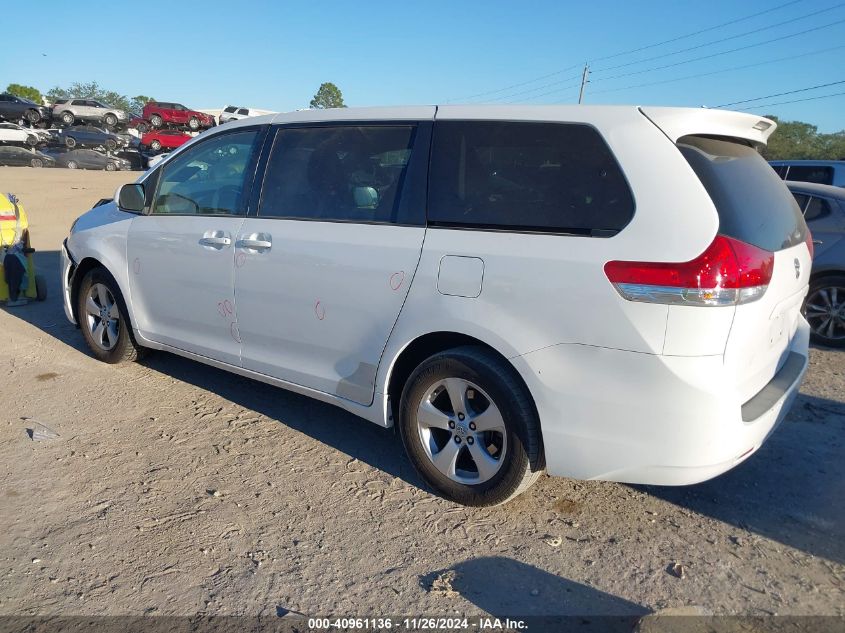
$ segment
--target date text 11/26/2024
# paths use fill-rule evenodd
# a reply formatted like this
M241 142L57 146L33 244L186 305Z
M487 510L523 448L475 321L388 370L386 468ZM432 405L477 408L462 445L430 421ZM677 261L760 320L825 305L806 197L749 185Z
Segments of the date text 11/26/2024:
M482 630L508 630L512 631L528 629L525 621L517 619L485 617L470 618L454 617L409 617L399 618L377 617L340 617L338 618L308 618L308 630L330 630L335 629L346 630L387 631L392 630L403 631Z

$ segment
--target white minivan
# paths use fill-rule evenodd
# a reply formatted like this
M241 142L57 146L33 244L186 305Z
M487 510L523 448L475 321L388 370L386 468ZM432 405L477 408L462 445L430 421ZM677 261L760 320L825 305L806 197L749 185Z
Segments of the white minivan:
M786 414L807 368L809 330L800 311L811 270L811 237L793 197L758 152L776 125L756 116L718 110L611 106L435 106L304 111L236 121L202 134L75 222L61 252L66 317L79 326L95 357L113 363L136 358L147 349L165 350L331 403L387 428L397 423L408 458L430 486L449 499L472 505L500 504L527 489L544 470L555 476L667 485L691 484L722 474L754 453Z

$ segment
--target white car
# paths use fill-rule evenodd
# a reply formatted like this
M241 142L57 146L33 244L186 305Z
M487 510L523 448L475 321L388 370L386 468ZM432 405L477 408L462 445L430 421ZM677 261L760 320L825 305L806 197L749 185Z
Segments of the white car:
M266 113L266 111L260 112L256 112L255 109L233 106L226 106L218 117L219 123L222 124L227 122L257 116Z
M40 142L49 140L42 135L44 131L26 128L14 123L4 122L0 122L0 143L6 143L24 145L32 147L37 146Z
M328 402L382 426L398 425L409 459L429 485L449 499L472 505L500 504L526 489L545 470L556 476L664 485L692 484L714 477L752 456L787 413L807 368L809 328L800 311L811 271L811 236L791 193L754 148L763 146L776 124L760 117L720 110L609 106L434 106L303 111L234 122L201 135L75 222L61 252L65 311L97 358L110 363L133 359L149 348L165 350Z
M151 169L154 167L168 156L169 156L169 151L168 153L164 153L152 156L147 159L147 170Z

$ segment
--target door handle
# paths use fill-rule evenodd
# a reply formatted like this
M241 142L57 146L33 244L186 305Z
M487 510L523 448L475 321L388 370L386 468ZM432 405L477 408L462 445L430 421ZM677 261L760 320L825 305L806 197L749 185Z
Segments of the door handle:
M262 250L263 249L269 249L273 246L271 241L255 239L244 239L240 241L240 246L244 248L249 248Z
M204 237L199 240L200 245L211 246L229 246L231 243L231 239L228 237Z
M815 240L815 239L811 242L815 245L822 245L823 243L823 241L821 240Z
M272 236L268 233L253 233L240 238L236 246L247 249L251 249L260 251L272 249Z

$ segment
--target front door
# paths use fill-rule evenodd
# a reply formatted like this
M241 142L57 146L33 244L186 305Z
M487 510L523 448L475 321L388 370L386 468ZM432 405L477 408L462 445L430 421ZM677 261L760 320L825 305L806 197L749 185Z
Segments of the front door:
M128 237L128 259L131 296L138 328L144 338L235 365L240 362L240 349L233 289L234 243L243 222L251 184L260 132L258 127L214 135L163 165L157 177L148 178L147 182L157 180L157 187L150 199L149 214L133 218Z
M417 267L425 233L424 222L425 182L431 123L399 122L385 125L359 124L280 128L276 135L267 165L257 216L246 219L236 242L235 283L243 367L268 375L363 404L372 403L376 372L385 344L397 319Z

